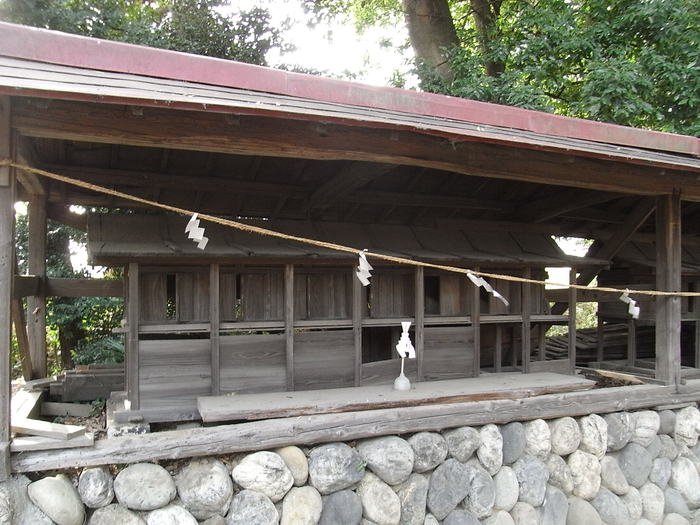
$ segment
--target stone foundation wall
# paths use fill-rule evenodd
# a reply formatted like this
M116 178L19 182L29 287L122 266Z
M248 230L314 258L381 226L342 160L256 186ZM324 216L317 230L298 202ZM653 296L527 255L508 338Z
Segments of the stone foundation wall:
M694 406L673 410L625 412L569 418L459 428L400 436L386 436L349 443L324 444L308 448L288 447L277 450L155 464L148 463L83 469L50 476L16 476L0 486L0 524L39 525L56 523L60 525L195 525L200 522L209 525L472 525L553 524L570 525L675 525L700 523L700 411Z

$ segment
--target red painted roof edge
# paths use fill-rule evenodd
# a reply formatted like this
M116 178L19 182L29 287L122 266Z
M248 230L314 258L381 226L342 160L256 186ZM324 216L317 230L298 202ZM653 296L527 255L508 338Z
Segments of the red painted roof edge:
M178 80L293 96L327 102L390 110L511 128L564 137L700 156L700 138L609 124L459 98L387 87L377 87L345 81L277 70L270 68L202 56L80 36L59 32L0 22L0 55L69 66Z

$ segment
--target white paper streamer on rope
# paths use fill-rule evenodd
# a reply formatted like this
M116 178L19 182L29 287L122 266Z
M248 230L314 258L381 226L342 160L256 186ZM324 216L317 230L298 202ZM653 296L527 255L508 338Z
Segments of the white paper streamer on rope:
M185 228L185 232L188 234L188 238L196 242L197 246L200 250L204 250L207 244L209 239L205 236L204 237L205 229L199 226L200 222L198 218L198 213L193 213Z
M636 305L637 301L629 297L629 290L625 290L625 292L621 295L619 299L623 302L628 304L628 312L634 319L638 319L640 312L640 307Z
M411 342L409 334L409 330L411 323L410 321L402 321L402 333L398 342L396 346L396 349L402 359L407 357L413 360L416 356L415 349Z
M483 287L489 294L503 302L505 306L509 306L509 301L504 297L497 291L484 279L480 276L476 275L472 273L468 273L467 276L475 286L479 287Z
M370 284L369 278L371 277L371 273L370 273L373 268L369 263L366 258L365 251L359 253L359 263L358 267L356 271L356 275L364 287Z

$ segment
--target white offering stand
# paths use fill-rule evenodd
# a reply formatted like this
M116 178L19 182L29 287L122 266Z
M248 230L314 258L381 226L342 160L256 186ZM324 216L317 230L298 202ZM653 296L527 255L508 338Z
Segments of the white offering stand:
M411 389L411 385L410 380L404 375L404 362L407 357L413 359L415 358L415 349L410 340L409 331L411 323L410 321L401 322L402 326L402 334L396 346L397 351L401 357L401 370L400 375L394 380L394 390L401 391L407 391Z

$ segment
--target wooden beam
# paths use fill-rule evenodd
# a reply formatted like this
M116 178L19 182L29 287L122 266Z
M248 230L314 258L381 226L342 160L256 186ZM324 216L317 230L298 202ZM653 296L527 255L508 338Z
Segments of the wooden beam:
M24 308L20 299L13 298L11 304L11 311L14 328L19 350L23 377L27 381L32 380L32 366L25 320Z
M284 282L285 290L284 298L285 304L285 330L286 368L287 390L294 391L294 264L285 264Z
M63 278L48 278L46 281L46 296L73 297L124 297L124 285L122 279L109 279L87 278L83 279Z
M68 206L53 204L49 204L47 207L47 217L51 220L84 232L87 232L87 213L80 214L71 212Z
M670 195L662 195L657 198L656 217L657 248L656 259L656 289L664 291L681 291L681 243L680 190ZM680 385L681 347L681 297L656 297L656 378L668 384Z
M569 374L574 374L576 365L576 352L577 318L577 288L569 288L569 302L568 341ZM572 267L570 270L569 283L575 283L577 278L576 268ZM541 329L545 329L545 325L540 325Z
M32 140L27 137L19 136L15 138L17 146L17 157L20 163L32 167L41 167ZM17 173L17 180L28 193L36 195L46 195L46 181L37 175L20 169Z
M525 222L531 222L540 223L554 218L565 213L610 201L621 196L616 194L597 192L582 192L578 190L563 189L552 195L531 202L518 210L517 218Z
M504 212L510 212L516 209L516 205L502 200L495 200L465 197L450 195L415 193L409 193L371 190L360 190L349 194L343 199L347 202L366 204L410 206L415 207L440 208L494 210Z
M41 286L36 294L27 297L27 327L30 349L32 368L32 379L46 377L47 373L46 311L46 296ZM47 235L46 195L32 195L29 201L28 212L29 228L28 263L28 272L42 280L46 277Z
M352 272L352 311L353 329L354 351L354 386L360 386L362 379L362 328L363 312L366 304L365 289L362 284L356 276L353 267Z
M241 116L233 126L225 115L210 113L153 108L148 110L148 118L133 115L116 105L53 100L47 108L44 100L39 111L32 99L21 98L13 122L19 132L28 136L82 141L162 147L166 142L170 148L236 154L335 160L352 160L420 166L471 175L643 195L670 193L674 187L683 187L685 200L700 200L700 183L694 171L638 165L632 167L619 161L577 156L564 152L539 151L473 141L456 142L418 132L380 129L334 123L325 125L323 132L319 132L317 123L258 116Z
M28 276L14 275L13 299L20 299L32 295L38 294L41 287L41 279L36 276Z
M210 342L211 348L211 390L213 395L220 395L220 295L220 273L218 264L210 264L209 291Z
M128 281L127 310L127 325L128 331L127 338L125 371L126 375L125 385L127 389L127 398L130 404L129 408L135 410L139 409L140 402L139 381L139 321L140 317L139 308L139 267L138 263L130 263L128 266L128 272L127 277Z
M13 280L15 266L14 245L14 220L15 174L9 167L1 167L0 172L0 481L6 480L10 474L9 460L11 379L10 374L11 334L11 307ZM10 97L0 95L0 158L11 158L12 153L10 123Z
M417 381L424 381L423 365L424 359L424 331L425 309L425 294L424 267L415 267L415 311L414 315L415 319L414 334L417 365Z
M384 175L395 168L395 165L385 164L371 164L352 162L335 175L328 179L315 189L309 198L309 208L332 206L336 202L342 200L349 193Z
M572 417L654 407L658 405L696 402L700 393L700 386L694 383L676 392L675 387L658 385L638 385L545 395L519 399L507 399L437 405L429 405L317 415L300 418L273 419L237 424L158 432L137 436L126 436L96 441L95 446L48 453L28 452L12 455L12 472L31 472L99 465L119 464L228 454L270 449L291 445L309 445L328 442L353 440L376 436L440 430L464 425L477 426L490 423L503 424L513 421L525 421L537 418L549 419L567 416Z

